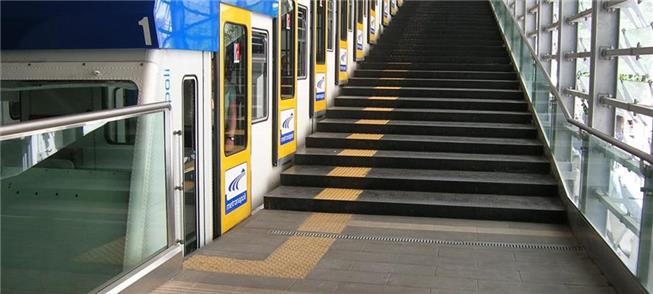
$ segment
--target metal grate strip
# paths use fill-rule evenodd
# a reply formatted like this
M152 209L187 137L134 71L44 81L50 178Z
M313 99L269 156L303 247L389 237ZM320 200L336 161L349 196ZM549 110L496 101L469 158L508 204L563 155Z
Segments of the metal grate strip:
M469 241L463 240L446 240L422 238L405 237L370 235L360 235L346 234L328 233L301 231L290 231L273 229L269 233L273 235L294 236L312 237L338 239L355 240L392 242L415 243L455 246L468 246L498 248L523 249L530 249L554 251L583 251L582 247L578 246L559 244L518 243L506 242Z

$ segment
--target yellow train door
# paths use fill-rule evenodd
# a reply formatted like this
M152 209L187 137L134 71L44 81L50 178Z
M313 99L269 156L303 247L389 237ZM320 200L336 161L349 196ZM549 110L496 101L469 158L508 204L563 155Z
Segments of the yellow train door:
M251 214L251 172L250 168L251 148L251 88L250 84L251 76L251 15L249 11L225 4L220 4L220 36L219 69L218 101L214 108L218 110L216 127L219 134L217 140L219 156L216 156L220 180L218 187L213 188L220 193L214 206L218 210L213 213L220 216L214 220L215 233L221 234L227 231L246 218Z
M321 113L326 109L327 103L326 95L327 91L327 87L326 76L327 72L326 61L326 48L327 36L326 32L327 20L327 4L325 0L312 1L312 46L311 63L312 61L311 90L311 97L312 113Z
M284 158L288 158L295 153L297 145L296 133L297 119L297 20L297 4L293 1L281 1L276 25L277 39L277 60L279 64L277 67L277 81L280 81L280 87L278 87L274 124L275 123L276 159L283 161Z
M348 47L348 18L349 12L348 10L349 4L348 0L339 0L338 3L338 32L339 40L337 49L338 49L337 55L338 57L337 68L338 66L338 85L346 84L348 77L347 67L348 65L347 53Z
M368 17L368 43L372 44L376 44L377 42L377 26L378 26L376 17L377 5L377 0L370 0L369 12Z

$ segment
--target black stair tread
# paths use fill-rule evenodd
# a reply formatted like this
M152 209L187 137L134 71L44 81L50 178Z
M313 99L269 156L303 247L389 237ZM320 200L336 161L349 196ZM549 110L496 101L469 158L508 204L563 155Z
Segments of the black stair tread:
M494 154L464 153L409 151L389 150L375 150L376 152L372 157L404 158L423 159L445 159L464 160L487 161L498 161L509 162L513 161L541 163L542 162L548 162L548 160L542 156L528 155ZM339 155L339 153L346 149L340 148L317 148L307 147L298 151L297 154L308 155L326 155L349 156L355 156L353 155Z
M511 94L516 93L520 93L518 94L524 93L520 90L504 89L496 89L462 88L454 88L432 87L406 87L400 86L402 87L387 87L392 89L397 88L401 90L425 90L452 91L475 92L488 92L505 93L509 93ZM365 89L376 90L378 89L383 90L383 86L344 86L344 88L357 89Z
M390 120L384 125L404 125L408 126L431 127L472 127L488 129L497 128L503 128L522 129L533 130L536 128L531 124L503 123L488 123L466 122L440 121L423 121L401 120ZM329 123L352 124L354 123L359 124L376 124L373 122L364 122L366 121L359 122L361 119L333 118L326 118L319 121L318 123Z
M399 78L385 77L374 78L372 77L354 77L356 76L350 78L350 80L371 80L375 81L379 80L381 81L386 80L390 81L395 80L402 80L421 81L430 82L428 81L439 82L462 82L460 81L468 82L471 84L475 82L485 82L483 83L489 82L509 84L516 84L520 83L516 80L502 80L480 79L454 79L432 78L409 78L397 77Z
M450 102L455 103L459 102L482 103L514 104L528 104L525 100L496 99L486 98L458 98L436 97L419 97L397 96L386 96L389 97L396 98L396 100L415 101L431 101ZM366 96L344 95L340 95L335 98L338 99L352 99L369 100L373 101L375 99L382 100L384 96Z
M399 73L410 72L439 73L468 73L472 74L476 73L491 74L515 74L514 72L508 71L486 71L478 70L480 71L468 70L415 70L393 69L356 69L356 71L377 72L394 72Z
M378 111L392 113L404 112L423 113L446 113L451 114L455 113L474 114L495 114L500 116L505 115L516 115L531 116L531 113L524 111L506 111L484 110L471 110L449 109L421 108L386 108L392 110L390 111L380 110L387 107L370 107L377 110L365 109L369 107L354 107L334 106L328 108L328 111L340 111L338 110L347 111Z
M498 144L523 146L527 145L532 146L540 146L543 144L537 139L505 138L468 137L456 136L441 136L419 135L380 134L378 135L384 135L379 139L380 141L387 140L399 140L411 142L450 142L457 143L480 144ZM328 139L347 139L352 133L317 132L310 135L310 137ZM350 140L363 140L365 139L360 139L350 138Z
M387 168L383 168L371 167L364 178L373 179L417 180L438 181L449 181L475 183L502 184L519 184L532 185L557 186L557 182L551 177L540 174L522 173L472 171L444 170L409 169ZM327 177L335 177L328 175L337 166L315 165L295 165L283 171L282 176L293 175L300 176L305 175ZM353 167L341 167L350 169Z
M368 202L397 203L429 205L461 206L466 207L503 208L518 209L564 211L564 207L558 198L554 197L502 195L486 194L474 194L431 192L402 191L386 190L363 190L357 199L351 201ZM281 186L266 194L265 197L283 198L314 199L324 188L297 186ZM321 200L324 201L335 201L333 200Z

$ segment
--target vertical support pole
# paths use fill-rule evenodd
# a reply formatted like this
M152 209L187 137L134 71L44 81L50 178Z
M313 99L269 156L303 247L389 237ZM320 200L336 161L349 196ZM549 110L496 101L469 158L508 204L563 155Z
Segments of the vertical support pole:
M561 95L562 101L567 109L573 114L574 108L574 97L565 94L564 89L573 88L575 85L576 65L575 60L571 60L564 58L564 54L568 52L575 52L577 43L577 30L576 26L567 22L566 19L571 16L576 14L578 10L578 2L574 0L559 0L559 13L558 42L558 90Z
M541 0L539 1L537 29L538 30L537 39L538 44L537 48L538 52L538 57L542 63L546 72L550 75L551 73L551 63L550 59L543 60L541 56L552 53L552 33L548 31L544 30L544 27L550 25L553 21L553 4L545 0Z
M652 253L651 243L653 242L652 238L653 232L653 167L642 162L642 172L645 176L643 191L643 202L641 216L638 259L636 273L643 285L648 285L650 281L653 281L653 271L650 270ZM650 150L653 152L653 145Z
M577 13L578 6L578 2L574 0L559 0L558 10L559 22L558 28L557 75L558 79L557 86L564 106L572 115L574 110L574 97L565 94L564 89L574 87L576 70L576 65L575 60L569 60L563 57L565 52L575 52L577 43L577 31L575 25L565 22L566 18ZM556 157L559 162L568 162L568 172L573 172L574 168L573 164L572 139L574 135L572 132L562 131L556 134L556 145L554 145ZM585 162L581 162L579 168L580 173L586 169ZM580 176L578 185L581 187L584 180L584 176ZM582 195L582 191L578 194Z
M536 40L532 37L528 34L537 28L537 14L532 14L528 11L536 4L537 0L525 0L525 5L524 3L525 8L524 21L524 33L528 36L528 41L535 50L539 50L537 48Z
M614 108L601 105L599 99L599 95L610 95L614 96L616 93L617 59L606 59L601 57L601 49L606 48L618 48L618 31L619 23L618 18L618 13L606 10L602 6L602 1L592 1L591 34L591 42L590 81L589 92L591 99L589 102L589 114L588 125L609 135L613 135L614 131Z

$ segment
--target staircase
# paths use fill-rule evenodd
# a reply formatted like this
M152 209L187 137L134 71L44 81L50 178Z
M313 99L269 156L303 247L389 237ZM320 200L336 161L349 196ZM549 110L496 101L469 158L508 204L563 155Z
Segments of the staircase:
M539 140L530 113L488 3L483 1L444 2L440 1L408 1L383 35L380 44L374 48L335 100L335 106L327 109L326 118L318 122L317 132L307 138L306 148L296 154L294 165L281 174L281 186L265 195L265 208L312 211L464 218L540 222L565 222L565 212L558 197L558 184L550 174L549 163L543 156L543 145Z

